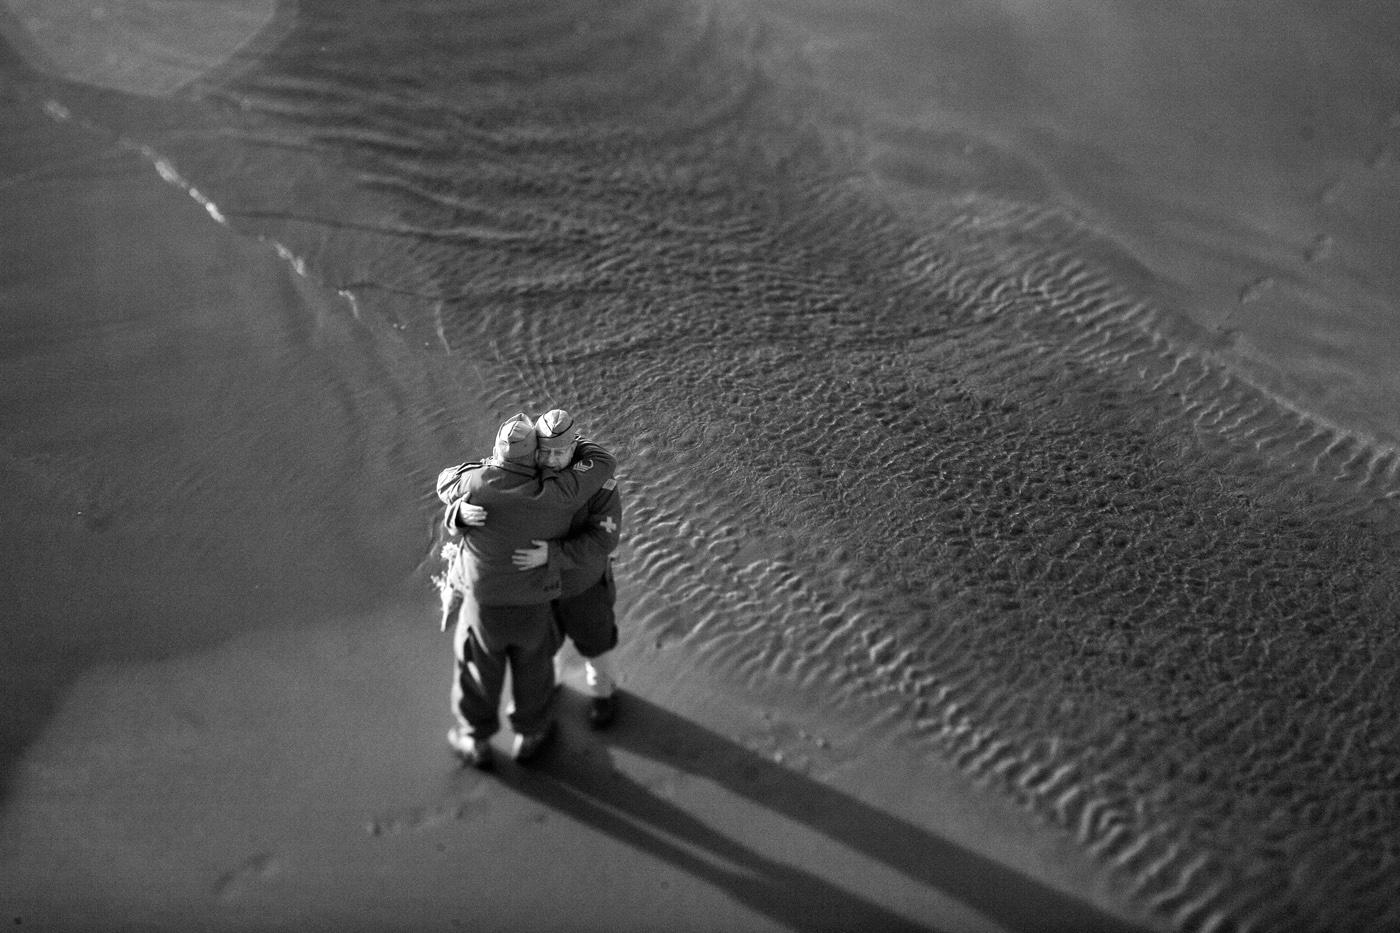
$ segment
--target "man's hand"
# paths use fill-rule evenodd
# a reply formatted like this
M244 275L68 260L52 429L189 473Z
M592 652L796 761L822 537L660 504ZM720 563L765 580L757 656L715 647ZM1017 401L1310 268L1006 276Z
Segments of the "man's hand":
M462 501L456 504L456 524L461 527L474 526L483 526L486 522L487 513L483 507Z
M512 561L517 570L524 571L544 566L548 560L548 540L532 540L533 547L516 549L512 557Z

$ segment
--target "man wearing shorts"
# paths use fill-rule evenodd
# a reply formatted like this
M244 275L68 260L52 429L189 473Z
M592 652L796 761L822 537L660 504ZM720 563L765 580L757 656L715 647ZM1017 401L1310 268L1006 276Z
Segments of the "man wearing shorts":
M610 653L619 641L614 609L616 590L610 559L619 542L622 523L622 501L615 476L608 479L573 516L567 537L548 542L547 562L559 561L561 594L554 602L555 615L563 634L572 641L584 661L586 686L590 699L589 722L596 728L606 727L614 718L617 705L617 689ZM534 425L538 447L537 461L543 469L564 470L582 459L595 457L601 448L583 439L574 418L566 410L554 409L541 416Z

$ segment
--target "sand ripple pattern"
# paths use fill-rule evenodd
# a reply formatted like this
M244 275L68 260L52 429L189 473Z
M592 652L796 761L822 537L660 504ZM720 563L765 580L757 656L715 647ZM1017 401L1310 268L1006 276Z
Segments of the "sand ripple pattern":
M623 456L631 532L620 563L628 636L676 644L705 665L753 685L869 711L871 727L903 733L1077 837L1109 863L1166 927L1183 930L1380 929L1400 925L1400 644L1396 451L1309 416L1217 364L1211 339L1141 297L1133 262L1063 210L987 197L952 203L916 222L878 201L863 177L848 127L803 87L800 50L778 31L717 7L637 0L539 5L323 4L304 0L297 29L263 68L188 100L181 114L130 102L118 131L141 138L203 191L233 225L272 239L436 360L485 367L499 379L501 411L569 403Z

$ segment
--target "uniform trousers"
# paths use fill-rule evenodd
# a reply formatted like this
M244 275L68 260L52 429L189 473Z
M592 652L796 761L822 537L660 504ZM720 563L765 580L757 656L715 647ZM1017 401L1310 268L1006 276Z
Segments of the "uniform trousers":
M564 636L572 640L579 654L585 658L592 658L605 653L617 646L619 638L615 617L616 588L610 568L596 584L578 594L559 598L554 603L555 613Z
M554 609L562 634L573 642L578 654L584 659L585 681L588 693L595 697L611 696L617 688L608 653L620 642L615 616L616 587L610 566L597 583L580 593L560 598L554 602Z
M555 683L552 658L562 641L549 603L523 606L481 606L467 593L459 611L454 640L456 666L452 697L455 712L475 739L488 739L499 730L499 707L507 670L512 680L512 702L508 711L511 725L516 734L529 735L542 731L550 722Z

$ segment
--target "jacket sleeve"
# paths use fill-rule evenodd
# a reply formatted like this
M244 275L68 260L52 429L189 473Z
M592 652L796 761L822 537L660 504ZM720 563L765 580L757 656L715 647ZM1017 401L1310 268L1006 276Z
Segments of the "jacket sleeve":
M613 477L606 481L601 489L589 500L582 526L565 537L550 542L550 563L556 562L561 571L599 564L616 549L620 539L623 515L621 496L617 478Z
M471 527L460 520L460 506L469 501L465 495L451 502L446 508L443 515L443 526L450 535L458 535L463 534Z
M576 504L580 507L601 490L608 481L614 478L616 463L615 458L601 446L587 441L581 441L571 465L561 470L546 470L542 472L537 497L553 504Z
M446 506L443 515L443 525L448 534L455 536L464 533L468 527L459 521L459 509L462 503L469 501L467 497L471 490L472 479L477 476L482 465L482 461L470 461L441 471L436 482L436 492L439 498Z
M443 503L449 505L466 494L469 479L482 465L482 461L471 461L442 470L439 474L436 483L436 494Z

